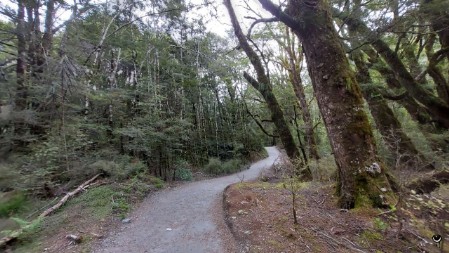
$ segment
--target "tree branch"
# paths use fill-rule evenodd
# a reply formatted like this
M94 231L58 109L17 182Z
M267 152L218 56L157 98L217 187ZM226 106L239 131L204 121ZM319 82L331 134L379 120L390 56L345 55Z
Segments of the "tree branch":
M261 23L278 22L280 20L276 17L271 17L273 18L264 18L255 20L251 25L248 30L247 37L248 39L251 38L252 29L258 24Z
M258 0L262 5L264 9L268 11L273 15L279 19L279 21L283 22L284 23L291 28L301 26L301 22L293 18L287 14L283 11L282 11L280 7L274 4L269 0Z
M279 136L268 133L269 132L265 130L263 126L257 119L249 110L245 102L245 107L248 114L252 118L262 131L264 134L272 138L278 138Z

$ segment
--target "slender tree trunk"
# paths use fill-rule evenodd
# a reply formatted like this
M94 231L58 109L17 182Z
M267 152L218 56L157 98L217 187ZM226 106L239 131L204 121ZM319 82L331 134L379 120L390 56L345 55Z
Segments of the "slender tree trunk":
M290 35L287 31L287 45L288 47L287 52L289 56L290 65L289 72L289 77L293 87L295 94L298 99L305 127L306 137L307 144L309 149L309 154L312 159L320 159L317 148L316 140L313 128L313 123L312 118L310 114L310 110L306 98L300 75L300 63L302 56L296 56L295 47L295 42L290 40Z
M374 65L373 70L374 69L382 75L388 87L392 89L399 89L402 87L401 85L395 76L394 72L389 68L385 64L378 56L374 49L370 47L363 47L362 49L369 57L369 62ZM404 107L412 118L412 119L416 121L422 125L429 124L433 121L432 120L431 116L427 113L427 109L421 105L412 97L407 92L403 98L395 100Z
M296 108L294 105L294 113L295 117L293 120L296 128L297 138L299 143L299 147L304 159L306 166L310 166L308 164L308 157L305 150L304 146L301 140L300 128L297 119L298 117ZM319 158L313 157L317 159Z
M27 44L26 41L26 37L25 12L25 7L24 0L17 0L18 7L17 18L17 36L17 61L16 68L17 88L15 100L15 110L23 110L27 108L28 90L26 84L26 75L27 61L26 59L27 55L26 48Z
M438 97L437 97L420 85L417 82L404 65L397 55L378 35L374 33L361 21L351 15L343 13L336 9L333 9L333 14L341 19L353 30L358 31L361 35L365 36L370 40L373 47L377 52L385 61L388 64L400 83L409 93L415 99L426 107L429 113L433 115L445 128L449 128L449 105Z
M323 0L290 0L286 12L280 12L279 8L267 0L259 0L265 8L290 27L302 42L309 72L322 116L325 124L338 168L340 204L341 208L351 208L364 205L381 206L393 200L394 196L385 173L386 167L379 161L372 131L363 108L363 100L361 92L334 27L327 2ZM367 204L364 200L369 200Z
M449 104L449 81L446 79L441 70L437 65L437 62L439 57L434 53L433 49L436 37L434 34L430 34L428 39L426 43L425 50L427 57L429 61L427 69L428 74L431 76L436 86L437 93L440 98L448 104ZM446 46L449 50L449 40ZM449 55L448 58L449 61ZM448 36L449 38L449 33ZM443 43L445 42L440 42Z
M272 119L277 128L278 132L288 156L293 159L297 158L299 155L299 151L295 144L293 137L285 119L284 114L276 98L273 93L270 81L268 75L267 75L259 57L251 47L242 31L232 6L230 0L225 0L225 4L228 10L234 30L235 34L238 39L240 45L243 49L250 60L257 74L257 80L253 78L246 72L244 74L245 79L257 90L258 90L266 102L271 113Z
M354 61L358 71L356 76L358 81L361 85L361 89L364 97L368 104L376 125L379 130L388 149L393 156L397 164L405 165L410 168L413 168L421 162L426 162L424 155L418 151L409 137L405 133L402 128L401 124L397 119L393 112L377 87L375 87L368 70L368 67L364 61L363 56L361 52L352 52Z

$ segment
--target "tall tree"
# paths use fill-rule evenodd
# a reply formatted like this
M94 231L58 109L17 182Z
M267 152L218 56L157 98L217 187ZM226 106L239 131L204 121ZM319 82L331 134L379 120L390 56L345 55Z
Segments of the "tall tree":
M289 28L286 28L286 38L287 44L285 50L286 50L289 64L284 66L288 69L290 82L291 82L296 96L298 99L301 111L302 118L304 122L305 128L305 137L309 151L309 154L312 159L319 159L320 157L318 153L316 139L314 132L314 126L306 96L300 74L301 70L301 66L303 59L303 55L301 51L296 52L297 46L301 50L301 47L296 45L294 37L291 37L289 30Z
M291 28L302 42L309 72L322 116L325 124L338 168L338 172L340 204L341 208L351 208L367 203L361 203L363 199L369 199L372 206L380 206L395 198L385 174L387 170L378 157L373 135L367 116L363 109L363 99L359 86L346 58L345 52L334 27L327 1L321 0L290 0L285 12L268 0L259 0L263 7Z
M272 90L272 86L260 59L260 58L250 45L241 28L230 0L224 0L225 5L228 10L234 30L234 32L239 42L240 47L242 48L247 56L250 60L257 74L257 80L252 77L246 72L244 74L245 79L257 90L258 90L266 102L271 113L272 119L278 130L278 132L288 156L293 159L298 158L299 152L284 116L284 114Z

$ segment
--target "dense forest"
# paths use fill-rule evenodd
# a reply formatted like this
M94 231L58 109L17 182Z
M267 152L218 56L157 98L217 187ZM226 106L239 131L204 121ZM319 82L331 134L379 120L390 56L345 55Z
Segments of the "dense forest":
M159 0L145 1L136 0L113 1L13 0L0 4L0 216L5 219L23 211L23 206L39 200L42 204L69 191L98 174L111 182L121 182L135 178L161 183L190 179L200 172L212 175L229 174L240 170L252 161L264 156L264 146L280 146L295 166L292 177L302 181L333 182L339 208L375 207L386 208L396 204L404 188L412 185L416 191L426 194L448 180L449 126L449 2L445 0L328 0L294 0L275 2L268 0L216 1Z

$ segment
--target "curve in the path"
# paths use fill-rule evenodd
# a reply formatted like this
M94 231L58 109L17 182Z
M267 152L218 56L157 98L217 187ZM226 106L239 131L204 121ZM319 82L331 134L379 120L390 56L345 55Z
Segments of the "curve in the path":
M132 222L122 226L121 230L110 235L102 241L94 252L99 253L145 253L213 253L236 252L235 243L229 230L224 222L222 204L222 193L226 186L236 182L256 179L263 170L273 165L280 152L274 147L267 147L268 157L253 164L249 169L233 175L202 181L194 182L172 189L163 190L147 198L142 204L132 215Z

